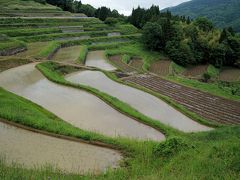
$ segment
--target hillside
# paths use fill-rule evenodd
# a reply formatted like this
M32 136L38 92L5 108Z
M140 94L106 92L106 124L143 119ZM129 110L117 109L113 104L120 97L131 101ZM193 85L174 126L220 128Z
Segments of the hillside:
M195 18L199 16L203 16L208 18L212 20L217 27L222 27L220 28L231 26L237 31L240 32L240 1L238 0L191 0L193 1L186 2L174 7L168 8L173 14L175 14L189 16L192 18ZM166 8L165 11L167 10Z
M68 16L72 15L68 12L62 11L62 9L52 5L45 3L47 4L42 4L32 0L0 0L1 8L0 16L3 17L10 17L8 16L15 17L23 17L21 16L28 17L32 17L47 16L51 17L52 16Z

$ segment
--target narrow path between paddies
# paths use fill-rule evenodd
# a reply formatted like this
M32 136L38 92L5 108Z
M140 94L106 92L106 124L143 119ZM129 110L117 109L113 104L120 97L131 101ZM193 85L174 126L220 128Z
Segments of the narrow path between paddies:
M116 68L107 62L104 52L105 51L91 51L93 52L89 52L87 56L86 62L86 66L89 66L99 68L107 71L111 71L116 70Z
M30 64L11 69L0 73L0 86L16 94L26 98L45 108L46 109L55 114L64 120L82 129L100 133L107 136L115 137L122 136L122 137L135 138L145 140L149 139L159 141L164 139L164 135L155 129L130 118L117 111L95 96L84 91L56 84L46 79L35 67L36 64Z
M41 168L49 165L55 169L60 170L64 172L71 173L82 174L87 172L94 173L99 173L111 167L113 168L117 167L119 162L122 158L121 154L114 150L84 143L71 141L52 137L36 133L11 126L0 122L0 154L5 160L8 165L12 165L12 163L16 163L26 168Z
M52 59L55 61L63 62L67 62L72 63L76 62L80 54L80 47L82 46L72 46L70 47L62 48L58 50L58 52L54 55Z
M115 97L130 105L143 114L161 122L177 129L185 132L189 132L206 131L212 129L208 127L200 124L192 120L175 109L166 103L154 96L140 90L118 83L108 78L104 73L97 71L84 71L67 75L66 79L71 82L90 86Z

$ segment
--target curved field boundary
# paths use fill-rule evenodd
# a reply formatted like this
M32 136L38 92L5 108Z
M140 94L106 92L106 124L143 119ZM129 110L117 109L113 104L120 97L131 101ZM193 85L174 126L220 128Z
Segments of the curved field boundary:
M13 126L19 128L36 133L37 133L48 136L52 137L66 140L70 141L83 143L88 144L95 145L101 147L103 147L116 150L120 152L123 152L120 149L115 146L98 141L89 141L82 139L69 136L62 135L49 132L37 129L27 126L17 123L7 120L0 118L0 122Z
M138 75L125 78L124 77L124 81L136 84L144 87L158 93L171 98L171 99L187 108L189 110L206 119L216 122L226 124L240 124L240 102L233 101L225 99L220 97L214 96L204 92L177 84L163 79L159 77L152 75Z

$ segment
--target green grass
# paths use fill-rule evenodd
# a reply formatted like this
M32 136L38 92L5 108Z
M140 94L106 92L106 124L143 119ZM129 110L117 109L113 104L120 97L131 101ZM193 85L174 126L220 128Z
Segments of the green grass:
M88 47L86 46L81 46L80 49L80 54L78 60L81 64L85 64L86 59L88 52Z
M4 34L11 37L22 36L32 36L42 34L60 33L61 33L61 30L56 28L46 28L38 29L34 28L36 29L16 29L0 30L0 34Z
M118 148L122 149L128 158L125 161L124 166L115 170L110 170L103 174L82 176L52 171L51 167L39 170L36 169L28 170L21 166L16 165L8 166L2 157L0 160L0 179L30 179L34 176L34 179L110 179L174 179L239 179L240 175L240 127L236 126L219 128L213 131L193 134L178 134L174 136L170 136L166 141L161 143L151 142L140 142L124 139L115 139L107 138L103 136L81 130L63 121L47 111L31 102L4 90L0 87L0 117L31 127L42 130L93 141L95 140L111 144Z
M53 52L55 51L61 47L61 46L60 42L54 41L50 42L49 43L49 44L36 55L36 58L41 59L47 59L51 53L55 53Z
M130 56L126 54L125 53L122 57L122 61L127 64L129 64L130 60L131 60L131 56Z
M122 46L115 49L112 49L106 50L106 56L119 55L124 55L124 54L128 55L132 57L135 56L140 57L143 59L144 63L143 68L145 69L143 70L148 70L150 66L151 63L155 61L164 57L162 53L158 52L152 52L145 49L142 44L137 42L126 46Z
M172 62L170 66L170 71L172 75L178 75L183 73L186 69L183 67L173 62Z
M18 48L22 48L26 47L26 43L22 42L23 41L13 40L9 40L6 42L1 42L0 40L0 51L6 51L12 49Z
M220 69L215 68L213 65L209 65L207 71L207 72L211 77L215 79L216 78L217 78L220 72Z

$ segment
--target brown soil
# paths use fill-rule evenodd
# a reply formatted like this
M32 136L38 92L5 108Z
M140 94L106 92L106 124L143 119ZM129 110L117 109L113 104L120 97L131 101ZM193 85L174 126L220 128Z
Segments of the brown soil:
M129 64L130 66L138 70L138 71L142 71L143 63L142 59L137 57L133 57L135 58L132 58Z
M167 76L169 73L169 69L171 62L172 61L167 61L163 60L165 61L161 60L163 61L157 61L151 64L149 71L158 75L163 76Z
M19 66L30 63L31 61L27 59L13 58L9 59L0 60L0 72L5 71L5 70L13 68Z
M227 68L223 69L220 73L219 78L221 81L231 82L238 81L240 80L240 69L236 68Z
M123 62L122 63L121 55L115 55L110 57L109 58L110 62L111 62L117 67L121 70L128 73L133 72L137 71L136 70Z
M144 76L137 75L139 76L132 76L128 78L125 78L125 81L137 84L159 93L172 99L176 102L182 105L190 111L195 113L200 116L206 119L220 123L227 124L240 124L240 102L228 100L220 97L214 96L204 92L177 84L152 75Z
M202 74L203 75L206 71L207 73L208 65L197 65L199 66L195 66L187 69L183 74L184 76L196 78L201 78Z

